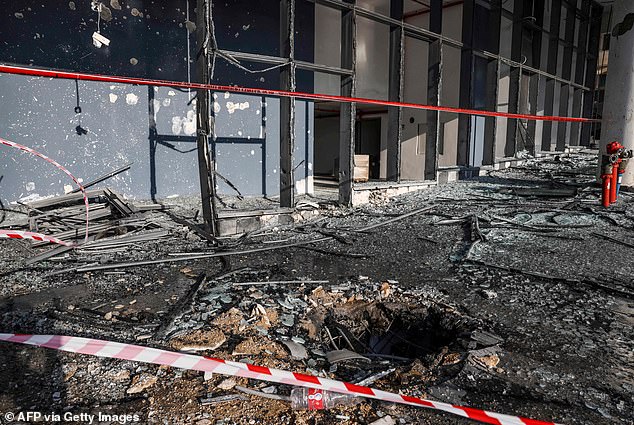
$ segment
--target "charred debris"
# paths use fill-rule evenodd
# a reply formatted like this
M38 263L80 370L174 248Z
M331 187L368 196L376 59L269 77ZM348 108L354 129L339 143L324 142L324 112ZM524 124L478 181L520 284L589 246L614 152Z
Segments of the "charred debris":
M25 333L70 334L129 342L208 355L348 381L410 395L569 423L632 423L634 384L634 284L631 279L634 266L633 206L629 192L610 210L601 208L595 180L596 154L580 152L524 161L523 165L449 185L387 199L378 191L369 204L346 210L325 199L305 198L292 213L293 221L222 238L205 231L195 202L183 199L164 204L133 202L109 188L89 190L88 241L84 240L85 213L80 192L2 208L2 228L42 232L79 245L52 247L42 242L2 240L0 319L3 328ZM369 401L320 412L292 411L287 400L291 388L187 371L24 348L16 358L14 347L1 346L0 364L15 363L0 390L0 403L7 409L30 405L56 409L108 409L114 412L138 412L147 423L272 423L468 423L439 413ZM27 389L41 384L39 394Z

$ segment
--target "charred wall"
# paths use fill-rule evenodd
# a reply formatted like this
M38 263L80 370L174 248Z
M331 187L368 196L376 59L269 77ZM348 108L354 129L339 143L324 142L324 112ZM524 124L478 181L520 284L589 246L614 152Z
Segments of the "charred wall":
M129 162L135 162L129 171L106 183L135 198L166 197L174 195L199 195L196 150L195 93L174 89L46 79L0 74L0 136L38 149L69 167L75 175L89 180ZM0 28L0 62L94 73L182 81L195 81L196 29L195 1L161 1L105 0L100 12L91 9L90 2L49 2L29 0L7 4L2 11L4 24ZM213 107L216 118L216 141L214 145L219 172L234 183L244 195L276 195L279 191L279 99L215 93ZM279 55L279 2L233 1L214 3L215 34L220 49ZM0 199L10 201L36 194L43 196L63 193L63 186L69 182L53 168L6 148L0 159ZM310 189L312 146L312 103L298 101L295 125L296 142L293 162L301 165L295 170L298 190ZM247 72L217 57L213 83L268 88L280 88L280 69L263 72ZM304 41L296 54L304 60L311 61L313 56L313 8L298 7L296 19ZM92 35L98 28L111 44L100 48L93 45ZM312 91L312 79L298 76L298 89ZM267 66L241 61L247 70L260 71ZM232 193L231 189L219 182L220 193Z

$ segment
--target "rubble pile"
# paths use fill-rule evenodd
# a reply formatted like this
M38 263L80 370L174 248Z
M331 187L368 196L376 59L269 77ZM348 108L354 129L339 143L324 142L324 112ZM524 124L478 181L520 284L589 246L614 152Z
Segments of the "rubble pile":
M39 231L81 244L77 248L51 247L25 241L3 240L0 282L0 327L11 332L84 336L186 352L378 387L387 391L539 419L576 424L630 424L634 402L634 283L630 277L634 272L634 209L630 193L622 193L617 205L603 210L594 181L596 155L581 152L524 161L523 165L457 183L397 197L388 202L380 194L373 198L377 202L347 210L316 199L302 201L300 209L311 209L303 221L256 230L232 237L217 238L204 232L194 203L137 205L111 190L91 190L90 241L83 243L84 220L80 194L50 199L6 210L0 227ZM29 406L56 411L138 414L144 423L223 424L246 423L439 424L472 422L441 413L365 399L323 411L293 410L289 402L290 386L158 366L0 344L0 365L11 365L0 388L0 411Z

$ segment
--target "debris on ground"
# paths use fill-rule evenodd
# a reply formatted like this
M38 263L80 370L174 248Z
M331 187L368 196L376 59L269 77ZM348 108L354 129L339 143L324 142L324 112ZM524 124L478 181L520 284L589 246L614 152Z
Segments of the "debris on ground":
M595 154L580 152L525 161L522 166L352 209L343 209L309 198L298 204L298 210L311 212L306 220L221 238L210 237L200 224L195 201L162 205L132 202L110 189L90 190L89 242L83 243L85 220L81 194L75 193L16 206L2 216L1 228L36 231L81 244L76 248L52 247L40 242L4 240L0 268L0 327L18 333L73 335L120 341L209 356L373 386L388 391L538 419L575 424L630 424L634 403L634 250L632 194L624 192L616 206L605 211L599 204L600 190L594 183ZM364 399L360 403L321 411L292 410L288 400L292 387L244 379L12 345L0 344L0 362L6 370L0 390L0 412L33 405L42 410L104 411L139 414L143 423L250 424L254 423L321 424L466 424L470 421L436 412Z

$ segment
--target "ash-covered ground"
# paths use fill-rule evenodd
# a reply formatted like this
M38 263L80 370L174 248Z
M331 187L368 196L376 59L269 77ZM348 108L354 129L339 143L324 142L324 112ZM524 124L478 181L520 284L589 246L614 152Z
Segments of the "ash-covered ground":
M265 229L223 241L218 248L159 211L143 213L143 222L167 232L158 239L75 249L27 266L27 259L50 248L12 240L0 240L0 332L82 336L190 352L365 384L388 391L565 424L634 424L634 206L630 193L623 193L617 204L606 210L599 205L599 188L594 186L596 155L580 153L528 160L523 166L387 200L378 194L370 205L346 210L322 201L320 210L297 212L306 219L294 224ZM453 415L370 400L318 412L292 410L288 402L247 394L238 389L243 386L270 396L288 396L291 387L139 363L92 357L0 342L0 412L19 411L125 414L138 414L141 423L198 424L363 424L381 420L383 424L466 424L474 422ZM95 266L163 259L173 262L94 270ZM195 205L186 202L172 211L193 221ZM191 260L181 253L204 254L216 252L227 255ZM18 214L7 213L3 226L23 220ZM268 251L239 252L267 247ZM403 213L422 211L402 219Z

